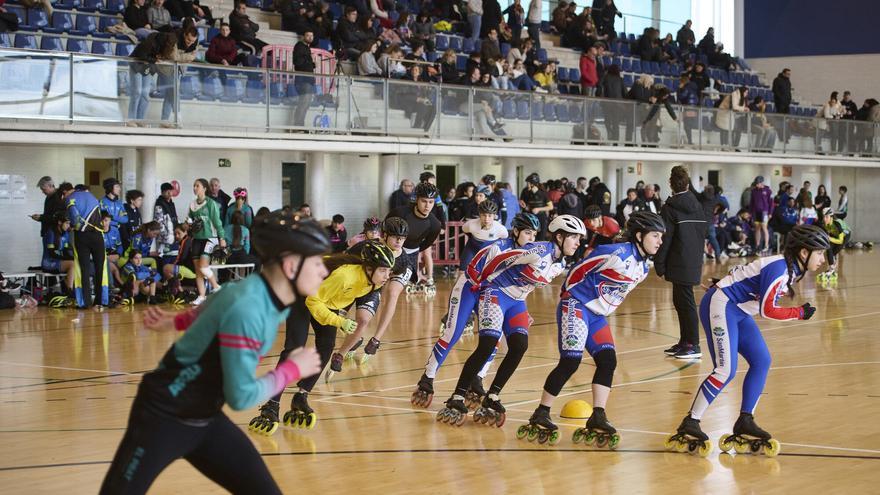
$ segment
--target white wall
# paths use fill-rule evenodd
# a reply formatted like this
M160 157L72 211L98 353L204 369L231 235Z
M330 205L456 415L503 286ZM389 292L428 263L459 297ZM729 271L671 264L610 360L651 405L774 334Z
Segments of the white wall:
M877 82L880 78L880 54L865 54L863 55L846 55L803 57L757 58L746 60L753 69L766 75L766 84L772 85L772 81L784 67L792 69L792 85L795 99L802 105L822 105L828 98L832 91L838 91L842 95L843 91L850 90L854 99L860 107L866 98L878 98Z

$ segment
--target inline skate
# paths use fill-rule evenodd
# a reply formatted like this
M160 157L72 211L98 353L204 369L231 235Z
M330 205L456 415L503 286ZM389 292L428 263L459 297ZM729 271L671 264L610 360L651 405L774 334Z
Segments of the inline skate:
M781 447L780 443L767 432L756 425L753 415L748 413L741 413L733 428L733 434L722 435L719 440L719 446L722 452L727 452L732 449L741 454L746 453L755 454L762 453L768 457L774 457L779 454Z
M678 428L676 433L667 438L664 445L667 450L672 450L683 453L686 452L706 458L711 451L712 445L707 436L701 429L699 420L694 419L688 414L682 421Z
M559 443L560 435L558 428L550 419L549 411L539 407L532 415L527 425L523 425L518 428L516 434L517 439L521 440L525 438L530 442L537 440L541 445L549 441L549 445L555 445Z
M582 441L586 445L591 445L595 444L598 448L607 448L611 450L616 449L620 441L620 436L615 428L607 419L604 408L594 407L591 415L587 421L585 427L576 429L571 440L576 444Z

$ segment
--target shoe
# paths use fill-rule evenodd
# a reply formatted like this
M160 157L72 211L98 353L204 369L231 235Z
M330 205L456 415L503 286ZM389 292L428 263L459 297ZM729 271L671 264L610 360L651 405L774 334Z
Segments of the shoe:
M671 356L673 356L679 352L681 348L681 343L677 343L671 346L671 347L664 350L664 354Z
M719 260L723 262L730 258L727 254L722 252L719 256Z
M683 344L679 349L673 356L677 359L685 360L700 359L702 355L699 345Z
M205 300L205 297L203 296L198 296L196 299L191 302L191 305L194 306L198 306L202 304Z
M736 244L738 243L731 242L727 247L727 249L733 251L737 251L741 249L740 245Z

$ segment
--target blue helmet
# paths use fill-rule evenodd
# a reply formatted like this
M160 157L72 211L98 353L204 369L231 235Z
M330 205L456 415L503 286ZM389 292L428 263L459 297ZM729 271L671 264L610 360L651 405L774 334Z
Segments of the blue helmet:
M528 229L538 231L540 231L540 221L536 215L529 213L522 212L515 216L512 221L512 227L519 231Z

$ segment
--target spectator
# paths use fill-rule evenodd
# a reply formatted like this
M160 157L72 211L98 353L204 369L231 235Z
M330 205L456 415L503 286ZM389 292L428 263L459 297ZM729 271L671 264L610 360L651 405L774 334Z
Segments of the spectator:
M805 197L799 210L799 224L817 224L818 216L811 197Z
M300 216L306 218L310 218L312 217L312 213L310 205L308 203L304 203L298 208L297 213Z
M653 87L653 104L642 125L642 133L644 141L648 143L655 143L659 142L659 138L662 127L660 123L660 108L662 104L672 120L677 122L677 117L669 100L670 92L667 87L659 84Z
M194 182L193 191L196 197L189 205L188 218L191 223L191 230L193 241L191 254L196 271L196 283L198 296L191 304L195 306L202 304L205 300L206 289L205 284L206 279L210 282L214 290L218 290L220 286L209 267L211 258L215 248L226 248L225 231L221 221L222 215L219 201L215 199L217 192L213 197L208 195L208 191L218 191L225 195L219 188L219 180L213 178L211 183L201 177ZM214 184L215 180L217 185L215 190Z
M153 213L153 221L159 223L160 227L160 233L157 239L157 249L161 256L165 256L175 242L175 236L174 232L179 223L176 210L176 206L173 201L174 191L172 184L166 182L160 185L161 194L155 201Z
M714 37L714 28L710 27L707 32L703 39L702 38L698 45L699 52L708 57L712 55L715 51L716 44Z
M813 196L811 190L811 185L810 181L804 181L803 186L798 193L796 200L796 204L799 209L805 207L806 202L808 198L812 208L813 201Z
M535 49L540 49L540 32L542 9L542 0L530 0L527 16L527 27L529 38L533 41Z
M257 33L259 30L259 25L248 18L247 11L247 6L244 0L240 0L235 6L234 10L229 15L229 22L231 29L231 35L239 44L256 56L260 56L263 48L267 43L257 38Z
M680 331L680 341L664 352L671 355L678 359L695 359L701 357L699 342L699 318L692 287L700 283L702 271L704 246L707 235L707 218L697 197L690 189L691 181L686 169L680 165L671 169L670 184L673 194L665 203L661 212L666 228L660 249L654 258L657 274L673 285L673 304L678 316Z
M535 91L555 94L559 94L558 85L556 79L555 64L551 61L542 67L540 72L535 74L534 80L538 87Z
M160 304L155 295L157 283L161 278L154 268L148 266L143 263L142 254L139 252L134 252L128 262L123 266L122 271L125 277L128 288L124 297L131 297L136 301L140 301L139 296L147 296L146 301L151 305Z
M531 173L525 180L526 186L519 195L519 203L522 210L533 214L537 216L541 224L541 228L536 237L537 240L543 240L548 223L548 214L554 210L553 202L549 199L547 194L541 187L540 176L536 173Z
M700 102L699 88L697 84L690 80L689 74L685 72L680 75L677 93L677 103L688 106L699 106ZM698 127L699 121L699 112L695 109L683 108L683 124L687 140L689 145L693 145L692 135L692 131Z
M220 217L221 221L226 218L226 213L230 202L232 198L222 190L220 181L217 177L210 179L210 187L206 194L209 198L213 199L218 204ZM190 232L190 234L198 234L195 232Z
M662 205L662 203L656 191L656 186L649 184L644 187L644 197L642 200L645 206L644 209L653 213L660 213Z
M380 239L382 234L382 221L377 217L373 216L366 219L363 224L363 228L362 232L348 239L347 244L349 248L361 242L376 239Z
M435 45L436 31L433 23L427 12L421 11L416 17L416 21L413 26L412 39L416 41L421 41L429 52L433 53L435 50Z
M481 56L481 60L486 63L491 59L499 62L502 59L498 37L498 33L497 29L493 28L488 31L486 38L482 41L480 49ZM484 69L483 72L487 72Z
M739 113L749 112L748 101L748 88L743 85L724 97L718 107L715 118L715 124L722 130L721 135L721 146L727 146L729 142L733 148L738 148L743 125L743 121L735 115Z
M127 245L129 241L128 234L129 230L127 225L129 221L125 208L125 204L120 197L122 188L118 180L114 177L109 177L104 180L102 184L106 195L99 200L100 208L105 211L111 214L111 230L121 237L123 244Z
M135 189L131 189L126 192L126 201L124 207L128 221L127 225L122 226L126 232L122 235L122 239L130 239L133 232L141 227L142 223L142 216L141 209L143 205L144 195L142 191Z
M315 95L315 81L314 77L306 75L295 75L295 87L297 91L296 105L293 111L293 125L299 127L305 127L305 119ZM293 54L293 62L295 72L310 73L314 73L315 67L311 52L311 47L314 41L314 33L307 29L294 47Z
M596 96L596 92L599 81L596 65L597 65L597 48L595 44L585 50L580 58L580 66L582 94L589 97Z
M682 55L692 52L695 46L695 35L691 28L692 26L692 22L689 18L676 34L676 42Z
M483 0L466 0L467 16L468 23L470 27L470 38L475 41L480 38L481 26L483 10Z
M351 60L355 60L359 57L362 45L369 40L369 35L357 26L358 12L354 7L349 6L345 8L343 18L338 21L335 33L334 46L343 51L347 59Z
M635 113L637 122L641 122L644 120L642 116L647 114L648 111L645 106L639 104L652 104L656 101L653 92L654 77L648 74L642 74L633 86L632 86L627 94L626 98L637 102ZM633 131L636 122L630 118L626 118L626 135L625 139L627 143L633 143ZM642 125L642 141L645 141L645 127Z
M710 86L710 79L705 70L705 65L701 62L694 63L693 69L689 72L690 80L696 84L698 89L698 96L702 99L703 94Z
M229 224L225 227L225 236L226 242L229 247L230 254L226 262L229 264L249 264L253 263L257 272L260 268L260 263L256 256L251 255L251 244L249 227L245 223L245 215L240 211L235 211L231 216Z
M617 35L615 27L615 17L623 17L623 15L617 8L613 0L594 0L593 12L595 16L594 21L597 30L600 36L604 36L609 44L613 42ZM601 8L596 8L597 3L603 4Z
M848 196L847 194L848 190L846 186L839 186L839 197L836 214L834 215L838 218L842 220L846 218L848 213Z
M765 255L769 250L770 244L768 224L773 210L772 191L765 185L763 176L759 176L755 178L755 186L752 190L749 206L750 213L753 220L755 237L755 250L760 255Z
M380 0L369 0L370 10L372 14L378 21L380 26L384 29L391 29L393 26L393 22L390 18L389 14L385 11L384 2Z
M817 189L817 193L814 199L814 206L818 212L822 212L827 208L831 208L831 200L827 193L826 187L820 184Z
M514 0L506 9L502 11L502 15L507 14L507 24L511 30L511 38L510 42L511 46L519 46L521 42L521 38L522 30L525 24L525 11L521 4L521 0ZM512 67L514 64L509 62Z
M71 296L74 282L74 259L70 229L71 223L66 213L62 209L54 212L48 222L51 226L43 236L43 252L40 267L44 272L65 275L65 282L61 285L62 295Z
M750 107L751 112L753 116L751 128L755 131L755 141L751 148L771 152L775 146L777 132L769 122L766 115L766 103L762 97L758 96L753 101Z
M551 28L555 30L557 34L561 34L566 31L569 20L568 9L569 11L569 4L564 0L560 0L552 12L550 20ZM530 10L532 6L530 3Z
M103 238L103 232L99 210L100 206L99 201L89 191L87 186L79 184L65 198L70 227L77 234L73 236L74 258L78 266L78 271L74 271L74 293L77 307L84 309L92 306L93 301L89 274L93 276L96 305L105 306L110 305L108 282L105 278L106 271L106 256Z
M171 23L171 14L164 6L164 0L153 0L150 6L147 10L147 14L148 22L152 29L158 31L167 32L173 30Z
M772 90L776 112L782 114L789 114L792 99L791 76L791 70L785 67L772 82Z
M163 103L161 113L163 123L159 126L168 128L175 125L167 122L175 108L175 86L174 79L179 77L174 66L170 64L160 64L157 68L157 89L163 96ZM198 43L198 33L191 20L187 20L181 29L174 32L175 44L172 53L172 61L182 64L186 64L195 60ZM179 120L180 116L178 107L175 121Z
M231 30L228 23L223 22L220 25L219 33L212 38L208 49L205 55L205 59L211 63L227 66L233 66L244 65L247 61L247 55L239 52L236 41L230 36ZM220 78L224 83L226 78L226 71L220 71ZM294 51L294 61L296 56L296 51Z
M663 39L660 44L662 52L662 56L663 60L667 61L672 63L680 58L681 54L674 41L671 33L667 33L667 34Z
M845 148L849 152L853 152L857 149L855 144L857 135L857 130L853 122L848 125L841 124L841 134L839 146L837 152L843 152ZM855 121L859 110L857 104L852 100L850 91L844 91L841 105L843 108L843 114L840 118L844 120Z
M142 125L139 121L144 121L148 109L150 94L153 80L152 75L157 72L156 62L173 60L175 47L177 40L173 33L153 33L137 45L130 56L136 60L129 64L129 98L128 119L127 126L138 126Z
M328 2L320 1L318 4L318 10L316 10L313 28L315 37L321 39L329 39L333 38L334 24L333 14L329 11L330 6Z
M441 82L445 84L460 84L461 76L457 68L456 61L457 56L455 51L451 49L447 49L443 54L440 71L441 77Z
M412 127L428 132L436 116L436 108L432 101L433 89L424 85L407 85L401 88L401 96L406 117L410 118ZM415 82L420 80L422 69L421 65L413 64L410 68L409 72L404 79Z
M499 27L503 20L502 11L498 0L482 0L482 11L480 37L484 39L489 37L490 31L494 29L496 32L496 39Z
M724 45L721 43L717 43L713 52L709 56L709 65L721 68L727 71L736 70L736 64L734 58L730 55L724 52Z
M619 138L621 124L626 118L626 113L631 107L625 106L620 102L603 102L602 105L605 120L604 124L606 128L608 140L616 145ZM620 100L624 99L625 91L625 85L623 80L620 75L620 67L614 63L608 69L605 75L601 80L600 85L600 91L603 97L611 99Z
M713 217L720 203L715 193L715 188L712 184L708 184L704 188L702 192L697 195L707 221L707 237L714 254L714 259L725 261L728 257L717 240L717 232Z
M629 188L624 199L618 204L616 214L616 219L620 225L625 225L632 213L643 210L645 207L644 203L638 198L637 190L634 188Z
M65 212L64 193L72 190L72 185L68 183L63 183L64 188L56 188L54 182L50 176L44 176L38 181L37 186L45 196L43 213L29 215L33 220L41 223L41 228L40 233L41 237L45 237L48 232L56 227L56 212Z
M143 40L150 34L156 31L150 24L147 10L144 6L146 0L130 0L129 4L125 9L123 15L123 19L127 27L134 31L139 40Z
M831 143L830 151L834 151L837 149L840 136L838 119L843 115L843 108L838 100L838 91L833 91L830 96L828 101L823 104L817 126L822 133L817 133L817 137L816 148L818 152L822 150L821 144L822 134L829 134Z
M252 207L248 203L248 190L243 187L237 187L233 193L234 201L228 208L224 217L224 225L229 226L231 223L232 217L236 212L240 212L242 215L242 225L250 228L253 222L254 214Z
M337 253L345 251L347 244L346 245L347 233L344 224L345 218L340 214L334 214L330 225L326 227L331 244L332 252Z
M400 207L409 205L413 199L412 197L415 185L412 180L405 179L401 181L399 189L392 193L389 202L389 209L394 210Z
M856 120L862 122L857 126L856 133L857 142L856 151L859 153L872 153L873 147L874 126L868 123L880 123L880 106L875 98L865 100L861 108L857 112Z
M612 199L610 189L603 183L599 177L590 178L588 199L586 203L588 207L590 204L599 206L604 216L610 216L611 204Z
M360 56L358 58L358 74L362 76L375 77L381 77L383 74L381 69L375 57L375 55L381 43L375 39L367 41L361 48Z
M580 218L584 218L584 206L581 198L578 194L573 185L570 183L566 185L566 191L560 200L558 205L557 212L560 215L568 214Z
M774 212L774 218L772 224L774 231L785 237L795 225L797 225L799 217L798 211L795 205L795 197L787 197L785 203L778 206Z
M213 26L215 22L210 9L206 6L201 6L199 0L166 0L165 7L170 13L172 18L181 19L192 19L196 22L203 23L209 26Z

